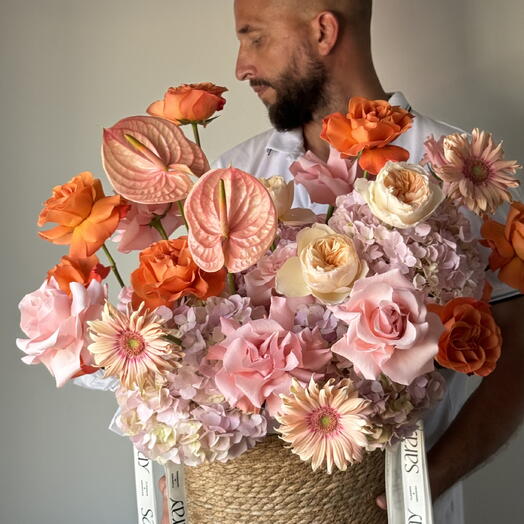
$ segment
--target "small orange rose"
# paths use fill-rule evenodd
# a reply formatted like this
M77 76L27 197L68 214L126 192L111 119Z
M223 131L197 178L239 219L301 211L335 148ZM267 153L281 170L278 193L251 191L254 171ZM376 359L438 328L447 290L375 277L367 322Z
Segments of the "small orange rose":
M388 145L394 140L409 129L412 124L413 115L399 106L391 106L388 102L381 100L370 100L360 97L354 97L350 100L347 114L335 113L324 118L321 137L328 142L345 157L357 156L361 153L359 164L361 168L372 174L377 174L387 161L407 161L409 157L409 152L401 147Z
M48 271L48 279L54 277L61 290L69 295L71 294L70 287L70 282L77 282L87 287L92 280L96 280L100 282L109 275L110 267L103 266L96 255L89 256L91 257L77 259L69 256L63 256L58 264Z
M154 102L147 108L147 112L151 115L170 120L177 124L187 123L188 122L203 123L209 119L216 111L222 110L227 101L221 96L227 89L208 82L196 84L186 84L176 87L170 87L164 96L164 99Z
M58 226L38 234L43 238L55 244L64 245L70 245L69 255L74 258L87 258L97 251L116 229L122 213L125 209L122 199L119 195L105 197L100 180L94 178L90 172L82 172L63 185L54 187L52 197L46 201L38 219L38 227L50 222L56 222Z
M155 243L140 253L140 266L131 274L131 282L134 292L132 301L135 308L142 300L148 308L153 309L163 305L168 306L181 297L187 295L194 295L202 299L219 295L225 287L226 270L209 273L201 270L196 264L191 256L188 245L187 237L183 236L173 240L165 240Z
M439 340L439 350L436 360L442 366L458 372L482 376L486 376L493 371L501 353L502 338L500 329L496 323L489 305L485 302L466 297L453 299L444 306L428 305L429 310L439 315L445 329Z
M481 229L481 233L483 237L482 244L491 248L492 250L489 261L490 268L495 271L500 269L498 276L499 280L505 283L511 287L524 293L524 204L520 202L512 202L505 225L489 219L485 220Z

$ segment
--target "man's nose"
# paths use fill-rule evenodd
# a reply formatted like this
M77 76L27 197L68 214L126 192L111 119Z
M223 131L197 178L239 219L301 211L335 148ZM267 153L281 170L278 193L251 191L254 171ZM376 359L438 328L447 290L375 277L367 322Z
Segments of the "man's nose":
M235 71L235 75L237 79L241 81L250 79L256 77L256 69L252 62L246 54L240 50L239 51L236 63Z

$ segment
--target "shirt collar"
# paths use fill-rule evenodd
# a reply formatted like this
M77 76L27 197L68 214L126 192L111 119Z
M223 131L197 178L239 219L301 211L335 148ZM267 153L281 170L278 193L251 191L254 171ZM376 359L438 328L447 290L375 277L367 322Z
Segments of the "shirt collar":
M402 92L397 91L397 92L392 93L388 101L391 106L399 106L404 109L408 111L410 111L413 109Z
M304 153L304 145L302 129L300 127L295 129L281 132L273 129L266 146L266 150L269 155L271 151L276 151L284 153L300 155Z
M301 128L297 128L295 129L281 132L273 129L266 146L266 151L268 155L273 151L276 151L297 156L299 156L305 153L304 148L303 134ZM402 92L398 91L391 94L388 101L393 106L399 106L408 111L411 111L411 106Z

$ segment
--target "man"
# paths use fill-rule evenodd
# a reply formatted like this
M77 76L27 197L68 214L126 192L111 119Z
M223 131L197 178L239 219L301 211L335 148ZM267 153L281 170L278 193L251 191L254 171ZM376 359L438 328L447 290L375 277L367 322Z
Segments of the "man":
M353 96L388 100L413 112L416 117L412 128L394 143L410 150L410 161L417 162L422 158L424 139L432 133L435 137L456 132L456 128L430 119L413 111L401 93L388 94L383 90L373 65L370 40L371 0L235 0L235 22L240 45L235 73L239 80L248 81L267 108L273 129L243 143L223 155L214 167L224 167L230 164L260 177L280 175L290 180L289 165L308 149L324 160L328 157L329 145L320 138L322 119L332 112L346 112L348 99ZM459 524L463 522L461 486L457 482L492 455L513 433L524 416L524 330L517 331L519 312L524 310L524 298L505 286L497 285L494 295L495 299L513 298L494 304L493 311L505 337L502 357L495 372L486 379L463 406L466 377L455 373L448 373L448 393L446 399L427 417L426 424L430 480L435 507L435 524ZM314 208L303 186L297 186L294 205ZM385 510L385 499L380 496L376 503Z

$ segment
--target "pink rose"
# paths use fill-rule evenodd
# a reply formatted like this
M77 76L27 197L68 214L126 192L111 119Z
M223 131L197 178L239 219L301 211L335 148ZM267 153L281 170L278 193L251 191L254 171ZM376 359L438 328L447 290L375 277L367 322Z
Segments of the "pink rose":
M294 177L296 182L305 186L310 196L312 202L323 204L335 205L336 198L341 195L350 193L353 189L354 182L361 172L357 162L353 159L343 159L338 151L331 147L328 160L326 164L310 151L309 151L290 166L290 170Z
M296 244L289 244L282 247L277 247L275 251L261 258L252 271L249 271L245 276L246 293L251 299L252 305L269 305L275 284L275 277L277 272L287 260L289 258L296 255Z
M348 324L348 330L345 336L332 346L332 351L350 360L358 371L368 380L376 380L381 372L396 383L408 385L417 377L434 369L433 359L438 352L438 343L443 327L437 315L428 312L424 303L424 294L416 289L401 273L397 268L388 272L359 280L355 284L348 301L341 305L331 308L335 316Z
M49 281L45 281L39 289L25 296L19 304L21 315L21 328L29 339L17 339L17 346L28 355L21 359L27 364L43 363L55 378L57 386L61 387L71 378L96 371L98 368L91 366L93 360L86 343L87 333L87 321L99 318L106 298L106 288L96 280L91 281L87 288L73 281L70 285L71 296L67 295L59 287L53 277Z
M322 344L318 332L298 333L292 332L294 315L284 298L272 297L270 314L268 319L252 320L243 325L229 319L222 319L222 330L226 337L221 343L211 347L208 353L207 359L221 361L219 369L216 374L215 381L217 387L231 405L247 412L258 411L264 403L270 415L274 416L280 407L281 401L279 395L289 393L292 376L304 383L308 382L314 372L322 372L332 357L327 343Z
M168 236L174 232L177 228L183 225L183 221L175 203L167 204L141 204L130 202L128 211L123 219L121 219L112 240L119 243L118 248L119 252L128 253L132 251L145 249L155 242L162 240L160 233L149 223L156 217L163 217L160 221L165 231Z

